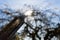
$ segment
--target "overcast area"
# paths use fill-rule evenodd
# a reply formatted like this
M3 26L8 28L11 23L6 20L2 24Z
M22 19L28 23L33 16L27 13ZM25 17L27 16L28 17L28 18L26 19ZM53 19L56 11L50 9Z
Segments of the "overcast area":
M42 8L46 8L44 7L49 8L57 8L60 9L59 7L60 7L59 3L60 5L60 0L17 0L19 1L15 0L0 0L0 7L4 6L2 5L7 5L12 8L14 9L18 9L23 7L25 3L27 5L32 5L37 7L40 8L41 7Z

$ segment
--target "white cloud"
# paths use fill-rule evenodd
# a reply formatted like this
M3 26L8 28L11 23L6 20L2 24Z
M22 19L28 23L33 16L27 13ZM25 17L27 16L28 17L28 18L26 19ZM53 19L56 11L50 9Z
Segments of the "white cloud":
M48 8L52 8L57 7L55 5L57 4L55 2L57 1L55 0L50 1L52 0L47 1L49 0L5 0L5 2L4 2L1 0L3 3L4 4L8 4L11 8L16 9L24 8L23 5L25 4L29 5L33 5L34 7L43 8L41 9ZM56 4L54 4L54 3L55 3ZM59 9L60 9L60 8L59 7Z
M9 0L11 1L7 1L9 6L12 8L18 9L22 7L23 7L24 4L36 6L36 7L39 6L37 7L44 6L46 5L45 0L17 0L19 1L15 0ZM6 4L7 4L7 3L6 2Z

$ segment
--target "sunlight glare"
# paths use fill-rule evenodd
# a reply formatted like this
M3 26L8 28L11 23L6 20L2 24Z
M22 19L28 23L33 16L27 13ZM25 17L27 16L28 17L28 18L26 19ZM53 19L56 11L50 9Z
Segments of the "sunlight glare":
M32 10L27 10L29 11L25 12L25 16L31 16L33 12Z

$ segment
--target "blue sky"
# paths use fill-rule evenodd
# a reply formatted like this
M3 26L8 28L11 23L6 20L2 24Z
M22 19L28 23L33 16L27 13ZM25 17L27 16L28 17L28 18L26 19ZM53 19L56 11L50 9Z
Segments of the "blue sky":
M31 5L32 5L39 8L41 7L42 8L46 8L44 7L51 8L58 8L60 11L60 0L0 0L0 8L5 5L7 5L12 8L15 9L24 8L24 4Z
M36 6L34 7L42 7L43 8L47 7L50 8L48 7L53 8L58 8L60 11L60 0L0 0L0 8L6 4L10 7L14 9L24 8L24 4ZM56 21L60 19L56 18L52 20L52 21L56 20L54 21L57 22L59 21ZM0 13L0 17L3 17L2 13L1 15ZM1 23L0 26L2 25ZM4 17L5 17L5 16L4 15ZM19 31L18 30L18 32L19 32Z
M17 9L23 7L24 4L31 5L44 7L47 6L52 7L56 7L60 9L59 6L60 8L60 0L0 0L0 6L6 4L10 7L13 8Z
M58 8L60 10L60 0L0 0L0 8L5 5L7 5L12 8L15 9L24 8L24 4L31 5L32 5L39 8L41 7L42 8L46 8L44 7L51 8ZM60 11L58 12L60 13Z

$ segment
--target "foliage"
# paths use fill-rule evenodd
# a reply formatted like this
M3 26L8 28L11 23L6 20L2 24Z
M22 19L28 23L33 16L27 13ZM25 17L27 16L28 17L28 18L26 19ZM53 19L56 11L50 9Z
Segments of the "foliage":
M57 19L57 18L60 19L59 17L60 17L60 15L56 13L55 11L49 9L41 11L41 10L37 10L37 9L32 8L32 10L33 11L31 16L25 16L24 13L27 11L23 12L23 9L22 12L18 10L18 11L16 11L14 10L13 12L10 9L6 9L5 10L4 9L0 11L3 13L7 16L8 16L7 19L4 18L0 19L2 22L5 21L5 20L9 22L11 22L11 20L13 20L16 17L19 19L22 17L22 18L25 18L23 19L24 20L24 24L21 27L20 29L22 29L22 30L19 30L20 33L19 34L20 36L23 36L23 38L28 37L31 38L32 40L41 40L41 37L44 37L45 40L49 39L49 40L54 37L53 36L56 36L57 34L59 35L60 32L60 26L57 26L60 25L60 23L57 22L57 21L53 20L55 18ZM17 40L19 40L18 36L16 36L17 37ZM2 26L5 26L6 24ZM58 17L56 18L56 17ZM55 33L57 33L55 34ZM52 21L53 20L53 21ZM59 21L60 22L60 21ZM52 37L51 37L52 36Z

